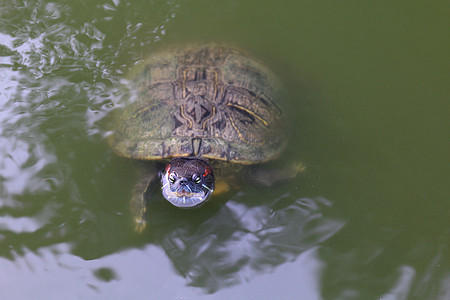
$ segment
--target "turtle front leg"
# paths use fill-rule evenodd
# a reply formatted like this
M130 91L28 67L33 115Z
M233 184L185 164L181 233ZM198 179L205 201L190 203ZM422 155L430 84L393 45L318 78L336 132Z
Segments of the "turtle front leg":
M130 207L135 223L135 231L139 233L143 232L146 226L147 207L149 198L151 198L152 194L157 190L160 184L160 180L158 171L143 173L140 179L134 187L133 189L132 196L130 203Z
M303 163L299 162L295 162L289 166L282 168L269 169L265 169L260 166L255 166L251 168L250 173L250 178L255 184L270 187L275 184L283 181L292 179L296 177L299 173L304 171L306 168Z

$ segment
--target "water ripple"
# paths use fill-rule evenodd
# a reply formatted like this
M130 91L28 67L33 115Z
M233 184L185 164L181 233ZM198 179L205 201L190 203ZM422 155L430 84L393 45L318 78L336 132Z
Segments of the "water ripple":
M231 200L215 215L191 232L186 224L169 233L164 237L163 246L179 272L189 280L189 285L198 286L212 292L223 287L249 281L259 273L265 273L286 262L293 261L303 252L324 242L342 228L345 222L326 216L325 211L332 205L328 200L321 198L314 199L302 198L295 200L292 195L287 194L273 201L270 205L250 206L240 199L245 194L238 194L236 198Z

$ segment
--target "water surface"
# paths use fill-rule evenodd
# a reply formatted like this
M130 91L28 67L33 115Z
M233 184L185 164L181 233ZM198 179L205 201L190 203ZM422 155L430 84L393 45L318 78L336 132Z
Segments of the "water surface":
M201 297L215 299L425 299L448 299L450 295L449 241L450 219L448 180L448 78L448 3L409 2L313 1L142 1L16 1L0 1L0 294L4 299L116 298L189 299ZM135 234L127 203L137 177L138 164L114 155L105 141L104 119L129 95L122 78L135 65L160 46L191 41L219 41L241 46L266 62L285 82L289 103L286 111L292 122L290 145L278 164L302 160L308 169L291 181L263 190L248 185L219 198L198 210L180 211L161 201L154 204L148 230L142 235Z

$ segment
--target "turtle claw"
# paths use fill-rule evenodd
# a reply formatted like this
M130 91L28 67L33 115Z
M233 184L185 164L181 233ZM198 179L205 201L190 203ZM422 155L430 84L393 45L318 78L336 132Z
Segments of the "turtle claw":
M301 162L295 162L293 165L293 170L292 170L294 174L293 174L292 178L296 176L297 174L306 170L306 166Z
M141 233L145 230L146 226L147 223L145 219L146 213L146 207L143 207L135 217L134 220L135 228L134 226L134 231L139 234L143 234Z
M142 234L146 227L146 221L142 218L135 218L135 224L134 231L139 234Z

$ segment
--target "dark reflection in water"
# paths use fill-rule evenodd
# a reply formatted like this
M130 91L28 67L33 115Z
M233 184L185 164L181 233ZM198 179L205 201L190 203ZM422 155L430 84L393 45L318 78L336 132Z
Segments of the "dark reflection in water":
M168 218L178 226L167 224L163 225L166 229L158 239L180 274L187 278L190 285L202 287L211 292L224 287L248 281L258 273L267 272L277 266L286 262L295 260L301 253L329 238L343 226L343 222L328 217L323 213L331 205L327 200L302 198L298 199L288 194L263 205L255 206L247 205L246 201L249 196L242 194L237 194L219 209L214 215L197 225Z

